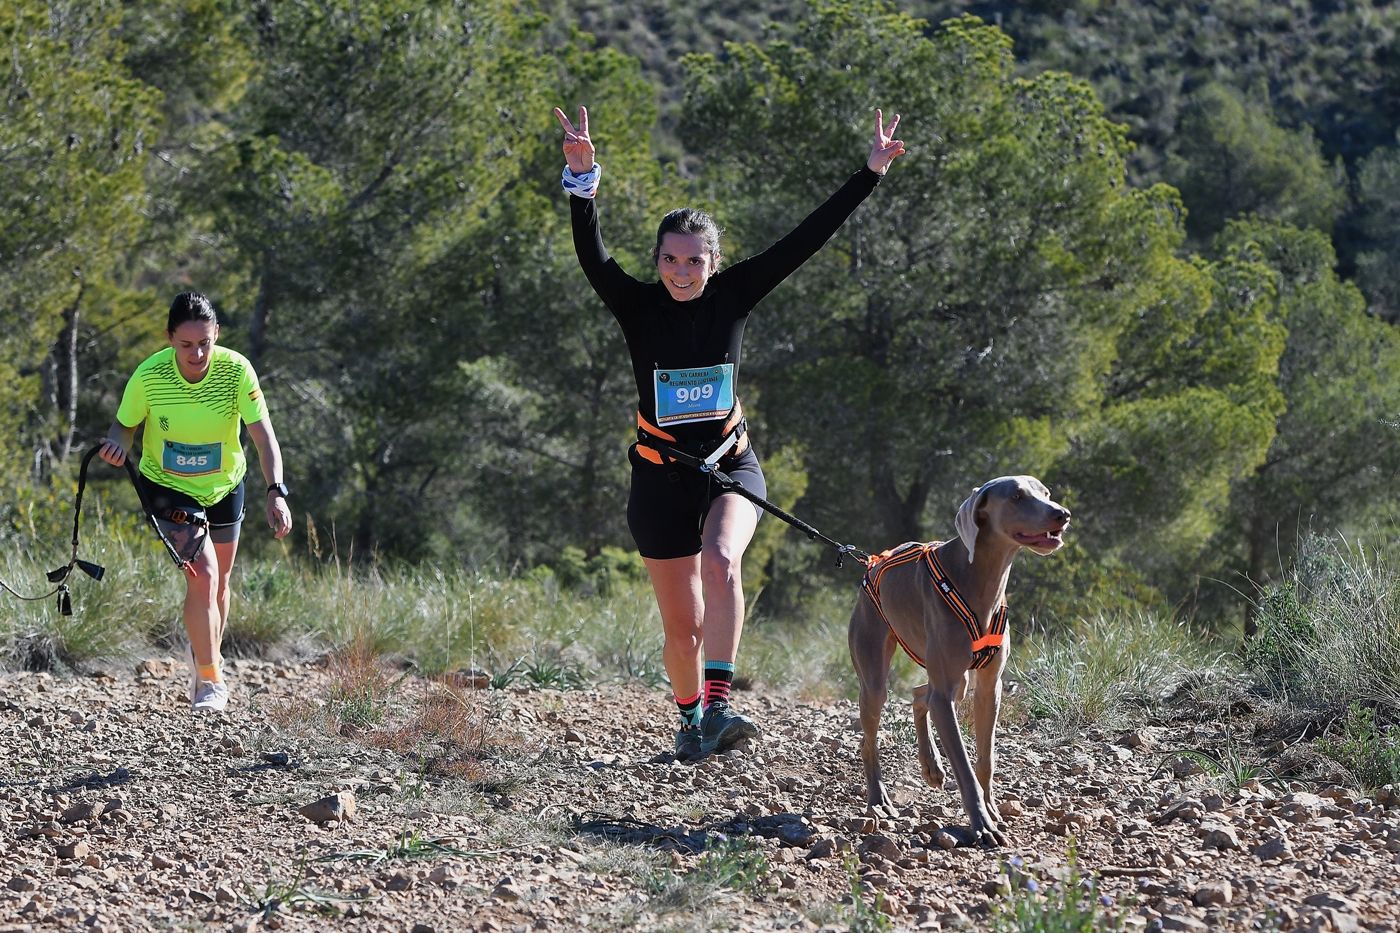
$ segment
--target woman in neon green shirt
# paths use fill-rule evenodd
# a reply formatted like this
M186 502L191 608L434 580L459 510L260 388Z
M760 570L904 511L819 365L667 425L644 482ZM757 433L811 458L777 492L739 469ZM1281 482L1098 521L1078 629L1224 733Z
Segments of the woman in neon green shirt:
M171 305L166 329L170 346L142 361L127 384L116 417L98 455L112 466L123 466L138 429L144 428L139 473L147 497L163 530L190 563L182 617L191 647L191 704L195 711L220 711L226 707L229 693L221 672L220 646L230 607L229 583L244 514L246 461L239 437L240 424L246 424L267 486L266 519L279 540L292 529L280 451L254 369L246 358L217 344L220 325L207 297L193 292L179 294ZM191 527L161 517L171 510L203 510L210 531L195 555L188 555Z

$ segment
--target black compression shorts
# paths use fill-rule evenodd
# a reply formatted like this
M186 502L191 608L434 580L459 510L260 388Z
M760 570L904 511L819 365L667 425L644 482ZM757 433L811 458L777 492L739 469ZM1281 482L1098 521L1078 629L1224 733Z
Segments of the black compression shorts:
M153 482L143 474L139 474L145 495L164 533L175 543L175 537L183 537L189 527L169 521L161 517L164 511L173 507L190 511L199 510L205 513L208 523L209 539L215 543L230 543L238 540L245 512L245 481L240 481L238 485L218 502L210 506L202 506L189 495ZM184 551L177 547L177 551L184 555Z
M701 552L703 522L714 499L723 493L710 477L691 467L676 463L656 465L641 458L634 446L629 449L632 477L627 512L628 525L640 553L644 558L669 559L692 556ZM722 457L717 465L718 469L743 485L746 490L762 498L767 497L766 482L758 459L751 445L742 455ZM762 517L762 511L754 504L755 511Z

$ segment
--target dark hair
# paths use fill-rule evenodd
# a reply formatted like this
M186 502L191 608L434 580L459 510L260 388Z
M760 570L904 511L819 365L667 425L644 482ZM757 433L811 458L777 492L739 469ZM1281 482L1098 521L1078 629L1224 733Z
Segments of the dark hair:
M659 259L661 243L665 234L670 233L699 236L710 253L714 266L718 267L721 257L720 241L721 231L713 219L707 212L692 208L680 208L671 211L665 215L659 225L653 255L654 261Z
M203 294L196 292L185 292L176 296L170 307L167 322L167 332L172 333L181 324L191 321L204 321L217 325L218 321L216 313L209 299Z

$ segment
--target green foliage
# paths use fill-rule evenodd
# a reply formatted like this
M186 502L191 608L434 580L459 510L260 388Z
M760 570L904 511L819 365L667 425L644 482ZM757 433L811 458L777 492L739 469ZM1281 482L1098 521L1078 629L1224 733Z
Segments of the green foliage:
M1167 617L1140 613L1120 613L1079 619L1064 632L1032 639L1012 653L1011 676L1022 684L1022 691L1012 701L1059 734L1072 735L1086 727L1123 725L1162 704L1178 684L1196 670L1221 667L1227 663L1185 625Z
M993 903L991 929L1000 933L1088 933L1124 929L1123 917L1113 910L1113 901L1108 895L1100 894L1094 877L1080 872L1077 857L1077 848L1072 839L1067 849L1065 869L1050 879L1037 879L1027 871L1019 856L1001 865L1001 873L1006 876L1002 884L1002 898Z
M1227 791L1237 792L1246 785L1255 782L1269 786L1276 790L1286 790L1286 783L1279 775L1266 765L1251 761L1229 740L1223 752L1217 753L1196 749L1188 749L1169 753L1153 773L1154 777L1170 767L1175 760L1184 759L1193 762Z
M478 854L425 835L420 829L403 829L393 844L382 849L366 848L333 852L316 858L315 862L356 861L376 865L396 861L434 860L458 857L468 857Z
M1318 749L1351 771L1358 785L1367 791L1390 784L1400 783L1400 727L1378 723L1375 709L1353 702L1348 708L1340 737L1325 736L1318 740Z
M886 911L883 892L876 890L872 902L866 900L856 862L852 858L845 864L850 886L849 897L850 905L844 920L848 925L849 933L885 933L893 928L893 922Z
M142 171L145 149L157 138L158 93L127 76L120 63L124 47L116 31L122 6L114 2L79 3L20 0L0 8L0 42L9 64L0 80L0 211L6 219L0 234L0 456L9 464L32 463L40 476L65 457L72 442L81 374L76 370L77 334L92 309L89 301L121 276L126 253L139 241L144 188Z
M590 556L577 546L569 545L560 550L554 559L533 569L530 574L537 579L546 580L551 573L562 586L590 595L611 596L616 587L615 580L629 586L647 580L645 566L638 554L613 547L605 547L598 554Z
M1361 293L1336 275L1334 254L1323 235L1276 224L1232 223L1218 241L1217 249L1231 261L1257 264L1269 269L1277 299L1269 315L1287 330L1287 342L1278 365L1278 384L1288 408L1277 417L1275 434L1266 456L1232 493L1231 511L1221 529L1223 547L1240 550L1245 572L1255 582L1275 578L1307 530L1345 529L1373 518L1375 504L1390 499L1391 477L1400 464L1400 451L1385 425L1400 408L1400 337L1392 327L1367 315Z
M1360 232L1363 244L1356 258L1357 283L1367 296L1371 310L1392 323L1400 319L1400 150L1393 148L1378 148L1359 164L1356 182Z
M1244 659L1249 669L1267 692L1300 704L1339 713L1355 702L1376 710L1389 721L1400 717L1400 585L1389 563L1360 544L1312 535L1302 540L1296 559L1284 578L1263 590L1256 611L1257 634L1246 641Z
M875 550L912 538L945 537L967 488L1001 472L1035 472L1077 513L1068 550L1017 568L1017 617L1053 627L1086 616L1185 604L1211 622L1226 618L1229 588L1279 578L1305 528L1348 531L1398 510L1390 479L1399 468L1400 348L1395 338L1397 108L1385 62L1400 30L1400 11L1384 4L1214 3L1208 13L1168 3L826 2L699 0L683 13L652 4L410 0L252 6L225 0L20 0L0 8L0 41L10 53L0 129L0 443L0 540L22 581L33 574L25 556L61 543L74 455L109 422L125 375L161 343L162 305L189 286L214 296L229 344L256 359L295 486L299 535L326 568L293 566L288 544L246 534L229 653L265 654L302 637L414 652L427 669L532 659L546 681L557 667L658 682L654 610L624 526L633 387L618 329L582 279L571 249L552 106L589 105L606 176L599 204L612 255L634 276L649 278L653 224L683 201L715 209L736 259L768 246L861 163L877 106L902 114L906 154L835 239L758 310L749 326L744 393L775 501L840 539ZM82 584L71 621L33 605L0 618L1 639L43 663L80 664L177 635L178 587L137 530L126 494L114 493L102 543L129 589ZM847 600L825 550L765 518L744 567L761 676L844 683L839 650L779 644L795 620L839 628ZM1220 230L1206 257L1188 256L1187 229L1197 242ZM511 624L530 611L544 619L537 639Z
M366 896L349 896L318 888L308 883L306 876L306 863L304 858L298 862L289 879L270 877L261 892L249 890L250 897L263 921L272 920L282 910L307 910L325 917L338 917L343 906L361 904L370 899Z
M1334 221L1346 204L1346 179L1340 165L1328 165L1311 130L1291 131L1277 125L1267 100L1255 100L1228 86L1209 84L1196 91L1187 103L1178 130L1180 141L1166 167L1166 177L1178 186L1190 210L1187 229L1202 242L1215 234L1231 219L1254 215L1304 228L1311 227L1330 232Z
M661 909L671 911L691 910L702 907L725 892L755 894L769 870L765 856L757 844L745 836L722 840L707 848L689 871L682 873L660 872L647 878L646 888Z

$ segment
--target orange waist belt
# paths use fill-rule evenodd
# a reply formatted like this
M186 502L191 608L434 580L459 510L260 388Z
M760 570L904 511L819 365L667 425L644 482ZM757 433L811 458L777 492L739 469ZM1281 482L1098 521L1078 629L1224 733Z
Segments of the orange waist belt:
M983 668L996 657L1002 646L1007 625L1007 605L1003 602L993 611L987 631L983 631L976 615L958 591L942 567L934 550L943 542L931 542L927 544L911 544L872 556L861 585L902 648L919 666L925 667L924 661L899 635L885 614L879 596L880 578L887 569L921 559L933 580L935 589L958 620L963 624L969 636L973 653L969 670Z
M637 452L644 460L659 465L670 462L676 462L674 458L666 456L659 450L647 444L646 440L664 441L674 444L679 443L674 436L653 425L638 411L637 416L638 442L636 446ZM748 448L749 444L741 405L737 402L723 425L720 446L735 432L740 432L730 452L735 455L741 454Z

